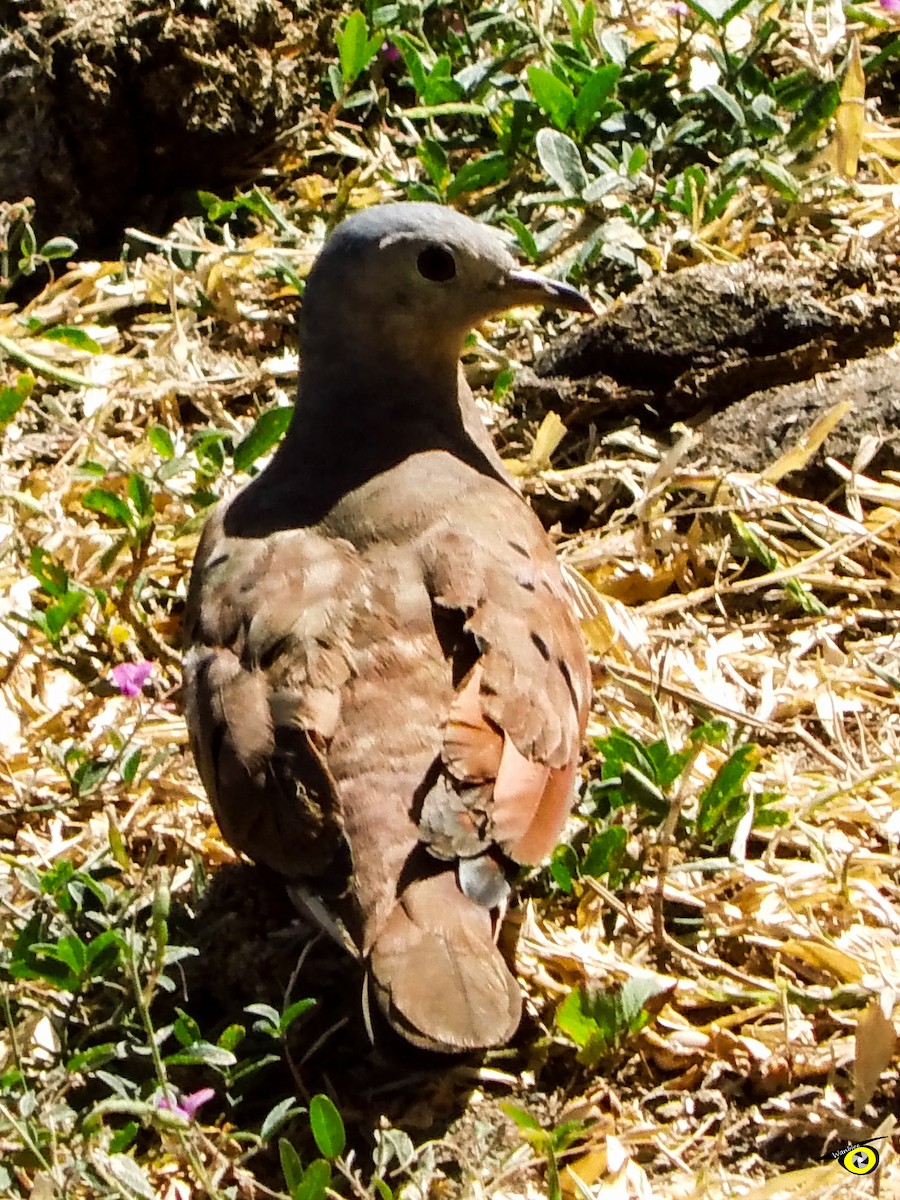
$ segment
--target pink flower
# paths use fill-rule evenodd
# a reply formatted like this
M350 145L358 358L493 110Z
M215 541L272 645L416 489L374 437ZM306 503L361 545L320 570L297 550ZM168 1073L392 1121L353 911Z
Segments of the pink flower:
M157 1107L177 1114L188 1120L193 1120L201 1106L205 1104L215 1096L215 1090L207 1087L185 1096L175 1099L171 1099L167 1096L160 1097L157 1102ZM172 1094L177 1096L177 1092Z
M668 9L668 13L671 15L680 17L687 16L689 12L688 5L681 0L675 0L675 3L671 4Z
M896 13L900 13L900 0L880 0L880 5L885 11L896 14Z
M113 684L123 695L134 697L140 695L143 687L153 671L153 662L145 661L118 664L112 668L110 673Z
M401 52L394 43L385 40L381 47L381 54L386 62L391 63L398 62L401 58Z

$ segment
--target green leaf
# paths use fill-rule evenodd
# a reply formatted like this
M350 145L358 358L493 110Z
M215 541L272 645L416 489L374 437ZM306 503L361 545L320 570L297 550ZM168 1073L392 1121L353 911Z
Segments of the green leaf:
M687 0L688 6L699 15L717 27L722 28L738 15L750 4L752 0Z
M82 496L81 501L83 507L107 517L125 528L131 528L133 524L132 513L126 501L114 493L104 488L95 487L87 490Z
M267 1141L278 1132L291 1117L303 1111L301 1107L297 1105L293 1096L288 1096L273 1107L263 1121L260 1131L260 1136L263 1141Z
M689 740L693 745L698 742L720 747L727 741L731 734L731 726L728 721L720 718L715 718L696 727L689 735Z
M718 84L708 84L704 90L731 116L736 125L743 126L745 123L745 114L737 100L727 91Z
M140 1128L137 1122L133 1121L128 1121L121 1129L116 1132L110 1140L108 1149L111 1154L119 1154L130 1146L134 1140Z
M641 145L637 145L632 148L625 164L627 174L632 175L636 174L642 169L646 162L648 157L646 148Z
M167 461L173 459L175 452L175 446L170 433L163 425L155 424L148 432L148 440L152 447L161 458Z
M427 85L428 73L418 48L407 34L396 31L391 34L394 43L400 51L417 97L421 99L425 92Z
M49 596L60 597L68 591L69 579L68 572L42 547L38 546L33 549L29 557L29 567L31 574L36 577L42 590Z
M521 1130L532 1132L543 1132L542 1126L533 1115L526 1110L509 1102L500 1102L499 1107Z
M139 747L129 755L125 760L121 768L121 776L124 783L130 784L134 781L142 756L142 751Z
M816 86L805 102L800 112L793 122L786 138L787 145L796 148L815 139L822 128L833 115L840 103L840 87L836 80L829 80Z
M73 970L70 964L65 962L60 956L57 943L51 942L35 942L29 947L26 956L20 961L12 960L9 970L13 978L40 978L52 983L58 988L69 991L77 991L81 985L81 974Z
M40 255L46 259L53 260L72 257L78 251L78 244L70 238L63 236L58 236L48 240L40 248Z
M465 101L456 101L435 105L419 105L402 110L402 115L409 120L429 120L454 116L470 115L484 118L488 116L487 111L483 105Z
M113 929L107 929L86 944L86 958L87 966L93 975L100 976L104 975L106 971L117 963L126 944L120 931Z
M606 737L595 740L595 748L603 759L602 776L604 780L621 776L624 764L629 764L639 772L655 780L655 767L652 759L638 740L620 729L615 729Z
M45 610L44 617L46 630L52 641L57 639L63 630L80 612L87 598L85 593L78 591L71 591L62 596Z
M107 468L102 464L92 460L83 460L78 464L77 471L78 476L90 479L106 478Z
M325 1200L331 1181L331 1165L323 1159L315 1159L305 1170L297 1188L292 1194L292 1200Z
M153 513L153 503L151 490L146 480L135 472L128 477L127 490L133 507L138 516L143 518Z
M620 865L626 849L628 837L625 827L614 825L601 832L592 839L580 868L582 875L599 878L616 870Z
M573 890L573 883L577 873L577 858L571 846L563 844L556 847L553 852L549 866L551 876L559 888L567 894L571 894Z
M759 757L758 747L753 743L746 743L737 748L726 762L720 767L712 781L699 797L696 827L698 833L704 836L716 831L716 845L727 839L729 832L725 826L725 818L731 818L730 825L741 815L746 803L734 805L733 801L744 801L745 782L755 767Z
M313 1136L320 1153L327 1159L337 1159L343 1152L346 1140L342 1118L331 1100L325 1094L314 1095L310 1103L309 1114Z
M650 1016L647 1006L649 1001L674 989L674 981L644 971L632 977L616 992L607 992L585 987L574 989L559 1006L556 1016L557 1025L580 1048L578 1060L586 1065L594 1066L629 1035L636 1033L646 1024Z
M304 1013L315 1007L317 1000L310 998L299 1000L290 1005L281 1015L278 1022L278 1028L281 1035L285 1034L295 1020Z
M290 1142L283 1138L278 1142L280 1164L287 1188L293 1200L297 1200L297 1190L300 1186L303 1178L303 1170L301 1161L297 1152Z
M369 63L377 51L380 41L377 37L369 40L366 19L361 10L354 10L346 19L343 25L336 35L336 40L339 52L342 78L345 89L349 89Z
M556 1024L582 1051L589 1051L594 1063L609 1049L613 1038L612 1004L605 1014L601 1026L600 1013L606 999L600 995L588 996L586 989L576 987L561 1003L556 1014Z
M584 138L599 115L605 103L611 96L622 73L622 68L615 64L606 64L592 73L579 91L573 114L572 123L579 138Z
M533 65L528 68L526 73L531 92L537 104L550 118L559 130L564 130L568 125L576 106L575 97L570 87L545 68Z
M463 193L482 189L506 179L509 173L509 165L505 156L500 152L492 152L466 163L456 175L446 191L447 198L451 199Z
M534 236L525 224L513 214L508 213L503 216L503 223L515 233L521 249L529 260L533 262L539 258L539 251Z
M418 146L417 155L435 186L441 190L445 189L453 177L448 162L448 156L443 146L433 138L424 138Z
M56 957L70 968L75 975L83 975L86 966L87 956L85 943L76 935L71 935L60 938L56 945Z
M237 1061L236 1056L230 1051L205 1041L197 1041L184 1049L167 1056L164 1061L169 1065L206 1065L219 1068L225 1068L233 1066Z
M0 429L8 425L30 396L34 386L34 376L27 374L20 374L15 385L0 388Z
M428 105L434 105L457 101L463 98L463 90L459 83L451 77L451 61L448 55L442 55L437 60L428 75L425 90L422 96L423 102Z
M877 53L865 62L865 73L867 80L871 80L875 73L880 70L882 66L892 58L900 57L900 36L895 36Z
M260 457L265 454L280 440L290 423L293 412L293 406L279 406L267 410L258 418L250 432L235 448L233 454L233 462L236 470L245 471Z
M57 326L41 332L40 337L43 339L61 343L76 349L96 354L102 353L102 348L99 343L82 329L76 326Z
M760 162L759 170L764 180L772 187L786 200L790 202L795 202L800 198L801 190L800 182L785 167L771 159L765 159Z
M201 1040L201 1030L196 1021L189 1014L178 1008L178 1015L173 1027L174 1036L182 1047L188 1047Z
M566 197L581 197L587 186L588 180L578 148L571 138L553 129L546 128L539 131L536 138L536 144L539 160L545 172Z
M65 1066L66 1072L75 1073L83 1071L93 1071L105 1065L117 1057L117 1050L116 1043L109 1042L97 1045L76 1053L69 1059Z
M217 1039L217 1045L222 1048L229 1051L234 1051L237 1047L244 1039L246 1035L246 1030L245 1026L239 1023L232 1023L224 1029Z

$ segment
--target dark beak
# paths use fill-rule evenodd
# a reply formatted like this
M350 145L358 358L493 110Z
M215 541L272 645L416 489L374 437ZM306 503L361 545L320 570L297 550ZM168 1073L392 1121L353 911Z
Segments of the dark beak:
M504 291L504 298L510 308L527 305L537 305L562 308L582 313L595 315L595 309L589 300L573 287L565 283L551 279L526 269L516 269L506 276Z

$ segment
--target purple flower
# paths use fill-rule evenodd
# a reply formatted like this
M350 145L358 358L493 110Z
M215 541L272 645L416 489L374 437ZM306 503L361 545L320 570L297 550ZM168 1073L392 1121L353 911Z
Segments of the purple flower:
M900 13L900 0L880 0L880 5L885 11L896 14L896 13Z
M398 62L401 58L401 52L395 44L386 40L381 47L381 53L385 61L389 63Z
M145 661L118 664L113 667L110 674L113 684L123 695L134 697L140 695L143 686L150 676L153 670L153 662Z
M680 17L687 16L689 12L688 5L681 0L675 0L675 3L671 4L668 9L668 13L671 15Z
M201 1106L205 1104L215 1096L215 1090L207 1087L185 1096L173 1099L167 1096L163 1096L157 1100L157 1107L177 1114L188 1120L193 1120Z

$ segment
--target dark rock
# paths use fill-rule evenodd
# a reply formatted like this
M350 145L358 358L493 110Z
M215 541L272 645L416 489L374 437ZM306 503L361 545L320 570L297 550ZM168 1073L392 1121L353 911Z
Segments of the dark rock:
M808 378L838 363L892 343L900 324L900 298L892 290L881 296L852 289L848 284L788 265L778 270L749 263L728 265L708 264L659 277L640 287L570 339L557 343L537 362L536 373L546 389L562 379L578 381L579 399L593 420L628 412L661 422L690 419L710 408L720 409L762 389Z
M825 441L800 478L788 476L788 483L807 491L826 491L839 485L838 477L823 463L827 455L850 465L864 437L872 436L885 440L865 471L876 476L885 469L900 470L900 364L896 352L890 350L819 375L816 379L752 394L709 418L698 427L703 439L699 448L707 464L724 469L762 470L792 446L797 445L816 420L840 402L851 399L854 406Z

